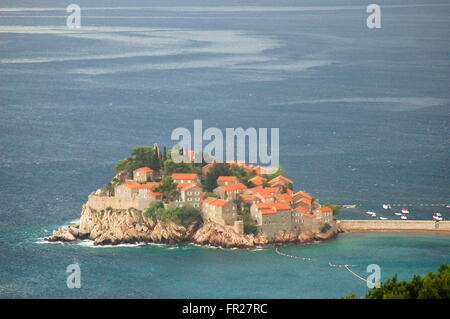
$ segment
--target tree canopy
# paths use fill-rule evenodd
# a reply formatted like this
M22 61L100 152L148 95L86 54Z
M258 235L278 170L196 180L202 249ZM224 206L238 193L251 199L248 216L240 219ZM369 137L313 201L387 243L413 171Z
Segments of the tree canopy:
M115 166L116 172L120 172L124 171L131 175L134 170L141 167L149 167L157 171L161 169L163 165L164 158L161 154L157 145L156 144L153 146L137 146L132 149L131 156L118 161Z
M164 208L162 203L160 202L150 206L144 213L144 216L151 218L155 221L166 222L170 221L183 226L188 227L193 224L201 225L202 221L201 212L197 209L193 207L189 206L181 207L174 207Z
M426 275L422 277L418 275L414 275L411 281L399 281L396 275L382 284L380 288L374 288L369 290L365 297L367 299L450 299L450 264L441 264L436 273L430 272ZM355 294L351 294L343 298L350 299L356 298Z
M164 194L164 196L167 200L172 201L178 197L180 193L177 187L177 183L174 183L171 177L172 176L165 176L161 181L160 185L154 188L155 192L160 192Z

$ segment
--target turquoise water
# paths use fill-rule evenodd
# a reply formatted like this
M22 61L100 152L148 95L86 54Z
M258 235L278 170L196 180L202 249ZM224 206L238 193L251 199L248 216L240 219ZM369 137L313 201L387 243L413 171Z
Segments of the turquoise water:
M220 249L190 245L171 246L155 245L108 247L93 247L87 242L64 244L34 243L30 237L40 232L17 234L23 236L24 242L3 244L0 250L2 256L6 252L10 257L1 270L2 283L0 290L2 297L27 297L76 298L80 297L171 298L335 298L354 292L362 296L367 290L366 284L343 268L332 268L327 264L350 264L353 271L363 277L367 277L366 268L368 264L379 264L383 280L397 273L401 279L409 279L412 273L425 274L443 262L450 262L450 235L435 233L352 233L342 234L330 241L314 244L289 246L281 249L282 253L313 258L313 262L284 257L276 254L273 247L269 246L253 250L242 250ZM81 289L67 289L65 269L69 263L79 263L81 270Z
M387 233L347 234L322 244L284 248L286 252L315 257L318 261L309 263L281 257L269 248L257 251L221 250L188 246L173 248L156 246L108 248L94 248L76 244L36 244L58 226L80 217L80 210L89 193L103 186L114 174L114 162L128 155L132 146L158 143L171 146L170 133L177 127L192 128L194 119L203 119L203 127L280 127L280 161L297 189L303 189L325 202L359 205L357 210L343 210L339 218L369 218L364 212L370 208L391 219L394 213L380 210L383 203L448 203L450 191L449 159L450 53L448 43L450 32L448 0L378 1L382 9L382 30L368 30L366 7L359 1L306 0L301 2L265 0L197 1L128 1L124 4L105 0L76 1L82 7L82 30L69 33L65 28L67 13L58 0L2 0L0 8L0 297L224 297L325 298L365 292L365 284L347 271L328 267L328 262L359 265L353 270L362 275L368 263L380 264L384 278L397 272L403 278L433 270L449 258L449 235L424 233ZM82 289L73 291L65 287L65 266L79 261L82 271ZM449 208L413 206L409 219L429 219L436 210L450 220Z

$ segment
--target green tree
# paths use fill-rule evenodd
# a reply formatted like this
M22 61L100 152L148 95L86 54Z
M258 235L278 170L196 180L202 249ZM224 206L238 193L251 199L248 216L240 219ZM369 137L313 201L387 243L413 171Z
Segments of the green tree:
M206 177L204 181L204 187L207 192L211 192L217 187L218 187L217 181L217 177L212 173L207 173Z
M248 210L243 210L237 214L241 216L242 216L243 226L244 224L244 233L247 234L252 234L256 235L257 233L257 227L253 221L252 222L250 211Z
M151 218L155 221L166 222L170 221L188 228L191 225L200 225L202 222L201 212L197 209L193 207L189 206L181 207L174 207L164 208L161 203L155 203L154 207L150 207L144 212L144 216Z
M148 146L137 146L132 149L132 155L136 160L137 161L144 166L150 166L154 153L152 147Z
M320 232L322 233L326 233L330 228L331 230L331 225L327 223L326 223L320 228Z
M431 272L424 276L414 275L411 281L399 281L396 275L381 284L381 288L373 288L368 291L365 297L367 299L450 299L450 264L441 264L436 273ZM355 294L351 294L343 298L351 298L355 297Z
M160 192L164 194L164 198L168 200L168 201L172 201L176 199L179 195L180 193L177 187L177 183L174 183L171 177L172 176L165 176L161 181L160 185L154 188L155 192Z
M149 218L155 219L158 210L164 208L164 205L162 201L152 201L149 205L149 207L144 211L143 215Z
M238 215L240 213L242 209L242 205L244 201L240 195L237 195L236 199L235 199L232 201L236 204L237 210Z
M115 166L116 172L118 173L122 172L126 172L127 176L131 179L133 171L138 168L142 166L141 165L135 158L131 157L128 157L118 161Z

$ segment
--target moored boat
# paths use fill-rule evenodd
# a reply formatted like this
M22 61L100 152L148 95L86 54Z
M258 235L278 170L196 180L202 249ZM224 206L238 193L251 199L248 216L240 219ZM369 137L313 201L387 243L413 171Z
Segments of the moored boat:
M402 208L402 211L400 211L404 214L409 214L410 213L408 209L406 208Z
M371 217L376 217L376 213L374 211L370 210L368 210L367 212L366 210L366 214L373 216Z
M407 218L407 216L402 215L401 218L402 220L406 220Z

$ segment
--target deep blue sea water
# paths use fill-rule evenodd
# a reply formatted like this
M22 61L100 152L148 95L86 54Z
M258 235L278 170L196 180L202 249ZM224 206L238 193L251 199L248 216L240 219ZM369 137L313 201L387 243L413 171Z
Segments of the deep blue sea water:
M339 218L366 218L365 209L375 209L382 216L394 218L393 212L381 212L381 203L449 203L449 79L450 4L446 0L378 1L382 11L382 29L371 30L366 27L366 3L359 1L197 1L76 1L82 8L82 29L73 31L66 28L67 13L59 1L1 1L0 10L0 297L109 297L188 298L214 297L333 298L353 292L365 294L365 284L343 269L330 268L327 262L359 265L353 269L363 275L368 264L380 264L383 279L397 273L402 279L431 271L450 259L450 236L445 234L413 233L382 233L346 234L325 243L284 248L287 253L315 257L314 263L278 256L271 247L255 251L221 250L191 246L170 247L156 246L93 248L87 244L43 244L40 239L57 227L79 217L81 207L89 193L105 184L111 178L115 161L128 155L132 146L157 143L171 147L170 134L175 127L192 128L194 119L203 119L203 127L280 127L280 161L298 189L304 189L325 202L360 205L357 210L343 210ZM65 266L78 261L82 271L82 289L67 289ZM412 219L430 219L435 210L450 218L448 208L410 206Z

